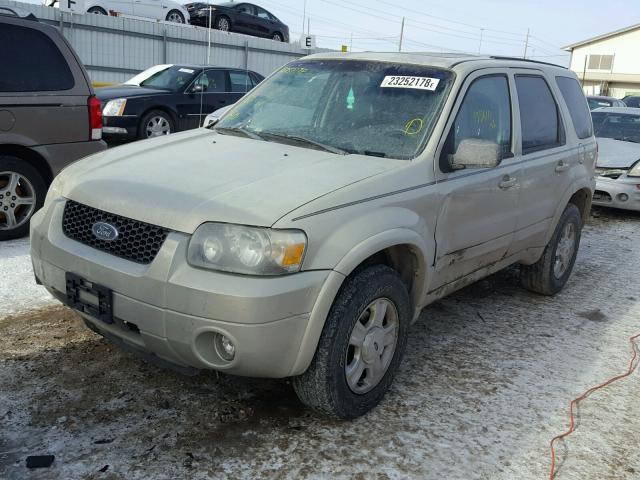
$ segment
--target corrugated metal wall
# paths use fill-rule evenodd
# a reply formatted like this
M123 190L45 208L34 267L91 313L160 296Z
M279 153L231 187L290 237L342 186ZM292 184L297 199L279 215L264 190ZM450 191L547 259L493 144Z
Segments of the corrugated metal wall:
M42 21L58 26L77 52L93 80L99 82L122 82L142 70L156 64L173 63L207 64L208 29L194 26L169 24L165 22L147 21L97 15L71 15L53 8L5 0L0 0L0 5L15 9L20 14L32 13ZM286 63L309 53L295 45L275 42L270 40L211 30L210 65L245 68L267 75Z

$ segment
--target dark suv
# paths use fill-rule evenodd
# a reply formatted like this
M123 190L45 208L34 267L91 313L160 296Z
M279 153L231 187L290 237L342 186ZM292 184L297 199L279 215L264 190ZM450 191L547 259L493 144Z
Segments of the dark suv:
M105 149L106 145L102 140L102 120L99 100L95 97L87 74L76 54L57 28L41 23L32 16L21 18L12 10L0 7L0 63L2 70L0 77L0 241L27 235L31 216L43 205L48 186L54 177L63 167L82 157Z

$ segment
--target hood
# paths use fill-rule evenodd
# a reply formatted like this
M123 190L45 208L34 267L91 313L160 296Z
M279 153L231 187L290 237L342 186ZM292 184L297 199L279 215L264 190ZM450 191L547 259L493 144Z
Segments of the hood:
M598 149L598 154L597 167L610 168L629 168L640 159L640 144L631 142L623 141L607 138L597 137Z
M118 98L129 98L133 97L166 94L171 93L171 91L167 90L143 87L135 85L120 85L112 87L103 87L94 89L97 96L102 102Z
M214 221L260 226L271 226L284 215L319 197L358 181L404 165L404 161L356 155L339 155L311 149L220 134L206 129L199 129L164 137L142 141L109 150L76 163L64 170L58 183L62 196L98 209L190 234L202 223Z

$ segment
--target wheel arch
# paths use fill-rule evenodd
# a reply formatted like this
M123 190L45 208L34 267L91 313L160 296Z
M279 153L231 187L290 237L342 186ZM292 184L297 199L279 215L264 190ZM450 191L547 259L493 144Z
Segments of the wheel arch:
M38 153L30 148L15 144L0 144L0 156L4 155L8 155L20 158L34 167L41 175L48 187L53 179L53 173L51 167L44 157L43 157Z
M563 212L568 204L572 203L579 209L582 219L582 225L585 223L590 211L593 192L595 188L595 184L588 184L583 180L573 183L565 192L562 198L559 202L545 238L545 245L550 241L553 234Z

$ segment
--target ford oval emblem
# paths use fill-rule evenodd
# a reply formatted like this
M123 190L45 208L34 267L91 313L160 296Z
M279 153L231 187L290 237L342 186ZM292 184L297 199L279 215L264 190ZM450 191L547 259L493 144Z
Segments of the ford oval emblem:
M119 234L118 230L112 225L108 223L104 222L96 222L92 227L92 232L94 236L100 240L110 242L115 240L118 238Z

